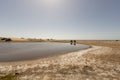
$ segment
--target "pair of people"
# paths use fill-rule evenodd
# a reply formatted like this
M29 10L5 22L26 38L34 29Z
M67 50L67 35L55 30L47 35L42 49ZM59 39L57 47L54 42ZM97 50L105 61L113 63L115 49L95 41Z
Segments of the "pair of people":
M76 45L76 40L70 40L70 44L72 45Z

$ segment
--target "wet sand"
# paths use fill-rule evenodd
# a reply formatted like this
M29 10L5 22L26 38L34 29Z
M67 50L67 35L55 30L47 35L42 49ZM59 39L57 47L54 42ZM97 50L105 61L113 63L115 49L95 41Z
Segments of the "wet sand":
M12 74L17 73L18 73L17 78L19 80L120 80L120 59L120 48L118 43L120 43L120 42L117 42L117 43L113 41L112 44L110 41L109 43L104 41L104 45L101 41L101 45L99 42L92 42L95 44L93 45L90 40L89 45L91 44L92 46L93 47L85 50L81 50L74 52L69 53L61 55L58 55L46 58L35 60L20 62L4 63L0 63L0 75L3 76L12 73ZM82 42L84 44L87 42ZM80 43L82 43L81 42L77 42ZM116 43L116 47L115 45Z

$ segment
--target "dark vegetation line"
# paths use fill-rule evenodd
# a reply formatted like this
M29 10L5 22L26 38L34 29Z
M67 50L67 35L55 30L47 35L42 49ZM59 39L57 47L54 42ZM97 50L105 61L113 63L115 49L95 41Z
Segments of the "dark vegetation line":
M0 40L4 42L11 42L13 40L10 38L1 38Z

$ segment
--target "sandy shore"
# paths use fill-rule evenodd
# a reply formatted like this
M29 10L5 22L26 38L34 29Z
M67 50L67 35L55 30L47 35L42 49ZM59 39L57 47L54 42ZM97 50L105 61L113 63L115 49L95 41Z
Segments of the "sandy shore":
M16 79L17 80L120 80L120 59L120 48L118 47L114 47L114 48L110 46L111 47L101 46L96 46L92 45L92 48L87 49L85 50L81 50L74 52L69 53L62 55L58 55L51 57L36 60L20 62L4 63L0 63L0 75L1 77L9 74L13 74L17 76Z

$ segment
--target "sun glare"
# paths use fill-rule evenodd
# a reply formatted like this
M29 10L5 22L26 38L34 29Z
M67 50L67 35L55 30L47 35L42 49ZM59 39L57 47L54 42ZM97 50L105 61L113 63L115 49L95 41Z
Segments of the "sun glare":
M60 4L62 0L43 0L43 2L45 5L52 6Z

